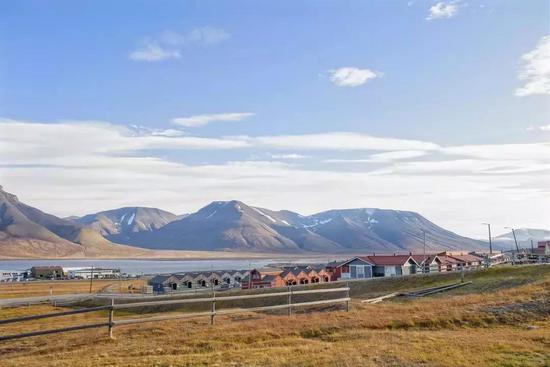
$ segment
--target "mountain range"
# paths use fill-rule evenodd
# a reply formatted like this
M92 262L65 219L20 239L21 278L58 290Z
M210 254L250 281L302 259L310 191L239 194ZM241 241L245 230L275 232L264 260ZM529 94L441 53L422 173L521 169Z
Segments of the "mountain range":
M335 253L368 251L373 252L406 252L423 250L423 231L427 233L426 251L441 250L480 250L486 247L483 242L460 236L436 225L415 212L379 209L354 209L332 210L309 216L304 216L287 210L277 211L250 206L238 200L213 202L194 213L169 223L157 230L132 232L121 242L135 246L159 249L224 250L278 252L304 252Z
M66 218L78 224L92 228L106 238L114 242L124 242L128 240L132 234L140 232L157 230L171 222L185 217L185 215L179 216L163 210L155 208L139 207L125 207L123 208L115 209L87 215L80 217L71 216L73 217Z
M518 243L518 247L523 248L530 248L531 244L533 240L533 244L536 248L538 241L550 240L550 231L542 229L519 228L514 231ZM502 245L500 246L508 250L508 249L515 248L514 236L514 232L509 232L495 237L493 240Z
M178 215L155 208L127 207L76 217L60 218L20 202L15 195L3 191L0 186L0 254L4 257L37 257L41 256L80 257L108 256L112 254L123 254L128 257L146 256L150 250L222 251L257 253L339 253L343 254L362 253L422 252L424 248L424 232L426 236L426 252L469 250L486 251L489 245L485 242L461 236L436 225L416 212L371 208L331 210L307 216L286 210L275 211L248 205L238 200L216 201L189 215ZM510 248L506 242L495 239L494 248Z
M144 250L112 243L95 230L89 227L45 213L35 208L20 202L15 195L5 192L0 185L0 257L102 257L124 253L128 256L137 256L147 252Z

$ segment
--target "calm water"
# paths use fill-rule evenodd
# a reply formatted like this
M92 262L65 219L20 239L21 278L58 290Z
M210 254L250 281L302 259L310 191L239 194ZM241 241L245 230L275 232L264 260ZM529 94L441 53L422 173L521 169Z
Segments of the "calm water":
M28 269L33 266L48 265L59 265L65 267L91 267L120 268L122 273L135 274L147 274L215 270L237 270L263 267L270 263L285 262L316 262L312 259L298 258L293 260L272 258L273 259L257 259L249 260L245 259L233 260L160 260L0 260L0 270L15 271L20 271Z

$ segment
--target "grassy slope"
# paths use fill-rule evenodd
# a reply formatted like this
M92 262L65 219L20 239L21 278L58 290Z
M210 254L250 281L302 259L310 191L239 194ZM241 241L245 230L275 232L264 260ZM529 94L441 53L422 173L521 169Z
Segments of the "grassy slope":
M219 317L215 326L209 326L206 319L186 320L115 328L116 341L107 340L106 330L85 331L0 343L3 366L143 366L231 365L240 366L321 366L325 365L346 366L550 366L550 265L502 268L468 274L466 279L474 281L473 285L441 295L414 300L399 300L373 305L360 304L359 299L400 290L426 287L453 282L458 275L450 274L426 277L415 277L351 283L354 300L351 312L320 312L296 315L292 317L253 314ZM0 318L52 311L50 305L0 310ZM47 319L24 325L0 327L0 333L51 327ZM104 320L104 314L89 314L57 319L56 326L83 321Z

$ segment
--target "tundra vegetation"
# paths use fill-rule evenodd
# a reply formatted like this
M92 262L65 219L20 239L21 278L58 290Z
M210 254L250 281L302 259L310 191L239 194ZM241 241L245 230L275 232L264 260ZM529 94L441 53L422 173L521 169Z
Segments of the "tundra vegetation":
M471 285L444 293L416 299L397 298L374 305L364 304L360 300L398 291L412 290L453 283L460 278L459 274L442 274L351 282L353 300L350 313L337 305L301 311L289 317L280 312L271 314L259 313L219 316L214 325L209 325L208 317L115 327L115 340L108 339L106 328L81 331L9 341L0 343L2 366L168 366L409 366L550 366L550 265L533 266L508 266L466 273L466 279ZM0 334L8 334L105 320L105 311L1 326ZM0 309L0 318L6 318L50 312L61 309L46 305ZM117 312L116 317L136 317L135 312ZM143 310L151 314L161 310ZM165 314L177 310L163 310Z

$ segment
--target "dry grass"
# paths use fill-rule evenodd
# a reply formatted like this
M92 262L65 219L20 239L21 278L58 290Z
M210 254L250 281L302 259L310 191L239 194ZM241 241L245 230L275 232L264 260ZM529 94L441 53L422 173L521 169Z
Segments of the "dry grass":
M477 283L469 290L452 291L447 295L369 305L354 301L350 313L344 311L303 313L291 317L254 314L220 317L211 327L206 319L187 320L120 327L115 328L116 341L108 340L105 330L75 332L0 343L1 366L17 366L201 366L440 366L550 366L550 266L491 271L476 275ZM41 320L30 323L0 327L1 334L52 327L52 320ZM52 306L40 305L26 308L0 310L0 318L54 311ZM82 322L105 321L104 313L71 316L56 320L55 327ZM386 287L370 284L379 292L392 292L401 280L396 279Z
M49 295L51 287L53 295L80 293L88 293L90 285L89 280L69 280L65 281L43 281L21 282L6 282L0 283L0 298L17 298L22 297L45 296ZM145 284L145 280L139 279L95 279L92 284L92 292L98 292L109 289L116 292L127 292L133 288L139 289Z

